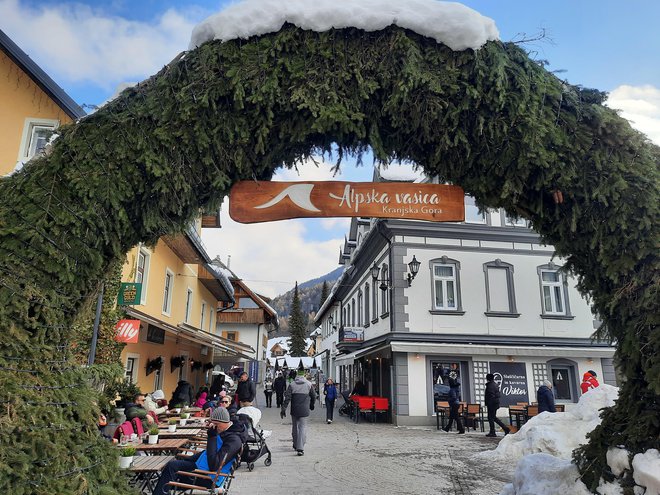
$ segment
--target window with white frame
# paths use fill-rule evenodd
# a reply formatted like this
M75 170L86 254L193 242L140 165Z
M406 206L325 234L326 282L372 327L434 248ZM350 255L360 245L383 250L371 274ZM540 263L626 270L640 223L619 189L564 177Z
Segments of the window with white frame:
M164 289L163 304L162 313L170 316L171 309L173 289L174 279L174 274L168 269L166 269Z
M365 285L364 308L364 321L365 325L368 325L370 321L370 286L368 283Z
M363 294L361 290L358 291L357 302L357 326L362 326L363 324L362 320L363 312Z
M381 289L381 315L386 315L389 310L389 269L387 264L383 264L381 268L381 274L385 290Z
M153 390L158 390L162 389L162 376L161 369L158 369L154 371L154 383Z
M431 260L430 265L431 269L432 289L433 304L432 311L436 311L460 314L463 314L462 307L460 289L460 263L456 260L443 256L442 258Z
M481 213L476 205L475 199L473 197L466 195L464 200L465 210L465 223L487 224L485 212Z
M201 306L200 325L200 329L204 329L205 320L206 316L207 303L204 301L202 301Z
M503 224L506 226L511 227L525 228L529 228L529 223L526 219L522 218L515 218L508 215L504 214L504 220Z
M214 333L213 330L213 319L214 313L213 306L211 306L209 310L209 327L208 329L209 333Z
M184 318L184 322L187 323L191 320L190 319L192 308L193 296L193 292L191 288L188 288L187 291L186 296L185 313Z
M374 318L373 322L374 321L376 321L378 317L378 286L376 281L374 281L374 284L372 294L372 303L373 307L372 310Z
M141 247L138 251L137 263L135 281L137 283L141 283L141 298L140 302L142 305L146 304L147 296L147 286L149 274L150 258L150 252L145 248Z
M139 366L139 354L128 353L126 358L125 367L125 379L133 383L137 383L138 374Z
M22 162L26 162L43 151L52 134L59 125L59 120L44 119L26 118L19 152L18 161Z
M487 307L486 314L489 316L518 316L516 308L515 294L513 276L514 269L512 264L503 262L499 259L483 264L485 276Z
M549 317L571 317L568 296L567 284L563 275L554 263L548 264L537 267L537 271L539 275L541 294L542 316Z

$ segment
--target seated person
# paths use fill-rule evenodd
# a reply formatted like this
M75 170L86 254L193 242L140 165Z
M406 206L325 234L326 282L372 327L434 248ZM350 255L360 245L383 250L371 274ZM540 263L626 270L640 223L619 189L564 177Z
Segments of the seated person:
M352 397L352 395L365 396L367 395L367 389L365 385L362 383L363 382L358 380L350 394Z
M168 410L167 403L165 396L162 390L157 390L152 393L147 395L145 398L144 406L147 411L153 411L157 415L165 414Z
M160 479L153 492L154 495L162 495L166 494L167 483L176 479L178 470L192 472L196 469L207 471L217 471L220 466L226 466L227 472L232 464L228 463L238 454L246 437L245 428L239 423L232 423L227 408L217 407L211 415L209 427L207 431L207 447L205 451L196 454L185 460L172 460L167 464L162 473ZM205 481L205 487L210 487L210 481L181 477L180 481L184 483L197 484L201 486ZM216 482L217 486L222 484L224 478L219 478Z
M152 416L148 415L147 410L144 406L145 404L145 395L140 393L134 397L134 401L126 405L125 412L126 420L130 421L135 418L139 418L142 422L145 429L150 425L154 424L154 420Z
M118 443L118 440L109 435L104 431L108 423L107 418L105 411L102 411L99 415L97 426L102 437L107 440L111 441L113 443Z

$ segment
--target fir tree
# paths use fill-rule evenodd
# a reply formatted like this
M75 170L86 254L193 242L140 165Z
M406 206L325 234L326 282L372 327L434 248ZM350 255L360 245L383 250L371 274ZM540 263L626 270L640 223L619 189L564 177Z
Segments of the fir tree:
M327 281L324 280L323 283L320 297L319 306L319 310L323 304L328 297L329 295L329 290L328 286Z
M306 320L302 312L298 289L298 285L296 281L289 320L290 340L290 354L293 356L300 356L304 355L305 349L305 336Z

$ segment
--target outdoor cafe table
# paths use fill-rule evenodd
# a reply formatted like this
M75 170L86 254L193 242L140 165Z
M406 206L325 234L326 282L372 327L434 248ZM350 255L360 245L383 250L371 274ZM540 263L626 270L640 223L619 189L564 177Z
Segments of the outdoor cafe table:
M159 433L159 439L180 438L187 438L189 439L200 435L207 430L206 429L200 428L189 428L181 429L180 430L178 426L176 431L172 432L167 431L167 429L161 429Z
M512 426L515 422L515 427L519 430L521 426L525 423L526 419L526 406L518 405L509 405L509 421Z
M176 458L174 455L155 455L153 456L136 456L131 465L126 471L130 475L129 482L132 486L137 486L142 493L151 494L160 477L162 471L168 462Z
M146 453L148 455L153 455L176 454L178 448L182 447L189 442L189 438L172 438L160 439L157 444L142 443L135 446L138 451Z
M189 419L185 425L181 425L177 422L177 430L182 429L190 429L201 428L206 426L206 422L202 420L203 421L196 421ZM162 428L166 429L169 425L168 423L164 422L158 425L162 430ZM198 418L201 420L202 418Z

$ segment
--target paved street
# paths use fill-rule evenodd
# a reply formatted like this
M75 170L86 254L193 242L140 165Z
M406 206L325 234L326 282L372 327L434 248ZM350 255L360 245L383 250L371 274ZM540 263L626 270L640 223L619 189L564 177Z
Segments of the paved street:
M352 495L377 493L491 495L498 494L505 483L510 481L512 466L484 465L483 461L470 459L475 453L495 448L499 440L486 438L481 431L460 435L438 431L434 428L397 428L388 424L354 423L335 410L335 420L330 426L325 423L325 410L317 406L312 415L304 457L298 457L292 447L290 417L280 420L278 408L263 409L262 427L273 432L267 443L273 454L273 463L269 468L263 465L264 457L257 461L254 471L248 472L244 465L237 471L232 490L235 495L269 494L274 495L351 493ZM264 403L262 393L259 404Z

